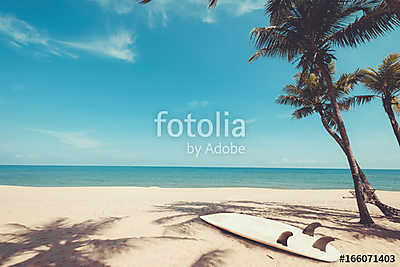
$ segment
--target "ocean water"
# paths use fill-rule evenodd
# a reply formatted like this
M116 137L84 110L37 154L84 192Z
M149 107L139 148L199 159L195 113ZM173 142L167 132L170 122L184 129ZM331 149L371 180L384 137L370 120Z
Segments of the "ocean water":
M0 185L35 186L43 187L50 186L134 186L147 187L151 186L162 187L176 187L181 188L196 187L248 187L294 189L353 189L352 179L349 170L343 169L304 169L282 168L236 168L182 167L125 167L103 166L4 166L0 167ZM364 170L369 180L375 189L381 190L400 191L400 170L371 170Z

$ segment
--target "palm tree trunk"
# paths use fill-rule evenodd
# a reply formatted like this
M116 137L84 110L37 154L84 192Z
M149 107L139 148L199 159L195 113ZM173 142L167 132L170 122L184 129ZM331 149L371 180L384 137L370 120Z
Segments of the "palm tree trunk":
M369 182L357 161L356 162L359 171L360 177L362 184L365 188L365 192L369 199L368 203L373 204L379 208L383 214L387 217L400 216L400 210L389 206L381 202L378 197L375 193L375 191ZM326 130L340 146L344 153L346 153L341 139L329 125L327 121L326 116L322 111L318 111L323 125Z
M362 190L362 184L361 184L359 171L353 154L344 124L336 99L335 89L332 82L329 70L327 65L321 67L323 79L327 82L328 86L328 96L332 106L336 124L340 133L343 144L343 146L352 175L355 191L357 203L358 208L360 216L360 224L372 224L374 223L370 215L363 197Z
M395 117L395 115L392 108L391 101L392 100L386 100L388 99L384 97L382 100L385 111L388 115L389 119L395 135L397 139L399 145L400 147L400 129Z
M389 206L381 202L378 197L375 193L375 191L372 187L359 165L357 162L358 169L359 167L360 177L362 182L365 187L366 191L366 193L369 199L367 202L373 204L378 207L385 216L391 218L395 216L400 216L400 209L397 209Z

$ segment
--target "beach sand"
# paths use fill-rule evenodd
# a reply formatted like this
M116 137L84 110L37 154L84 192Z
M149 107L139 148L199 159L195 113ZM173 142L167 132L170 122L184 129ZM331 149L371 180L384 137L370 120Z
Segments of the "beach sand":
M382 255L395 254L396 264L383 263L357 264L359 266L400 266L400 222L393 222L383 218L377 207L369 206L376 223L375 227L364 227L357 223L358 219L355 199L342 198L350 196L348 190L283 190L248 188L204 188L186 189L119 187L100 187L80 188L62 187L52 188L0 186L0 266L8 266L19 263L23 266L173 266L181 267L226 266L352 266L352 263L324 263L303 257L290 254L240 238L217 229L201 221L199 215L221 212L239 212L273 219L302 228L311 222L318 221L325 226L316 230L317 234L333 236L338 239L331 243L344 254L365 254ZM378 191L378 195L384 203L400 208L400 192Z

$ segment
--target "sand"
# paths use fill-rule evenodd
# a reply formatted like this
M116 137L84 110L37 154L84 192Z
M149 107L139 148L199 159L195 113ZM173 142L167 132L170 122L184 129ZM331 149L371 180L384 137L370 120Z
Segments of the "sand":
M358 224L355 199L342 198L351 196L347 190L285 190L246 188L212 188L180 189L127 187L49 188L0 186L0 266L9 266L103 266L175 266L179 267L222 266L352 266L352 263L324 263L288 253L249 241L219 230L201 221L199 215L220 212L237 212L255 215L277 220L302 228L314 221L320 222L325 226L316 230L317 234L333 236L338 239L331 243L344 254L351 254L395 255L396 264L384 263L356 264L360 266L400 266L400 222L390 221L384 218L376 207L368 206L376 223L375 227L364 227ZM378 195L384 203L400 207L400 192L379 191Z

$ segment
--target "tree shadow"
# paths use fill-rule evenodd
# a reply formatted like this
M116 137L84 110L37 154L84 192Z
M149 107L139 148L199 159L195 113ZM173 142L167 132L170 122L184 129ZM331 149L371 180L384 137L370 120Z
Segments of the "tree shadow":
M108 266L102 262L113 254L119 253L129 248L128 242L129 238L114 239L110 240L94 239L90 239L91 236L99 233L121 219L116 217L112 217L102 219L98 221L89 220L75 224L69 224L66 218L60 218L42 226L31 228L21 224L8 224L8 226L14 228L15 232L0 235L8 241L0 242L0 265L3 264L13 257L34 254L33 256L19 263L11 266Z
M224 256L229 253L229 250L224 250L216 249L218 250L213 250L206 253L202 254L196 262L191 265L191 267L214 267L223 265L225 263L223 259Z
M205 202L178 202L157 206L155 211L160 212L178 212L177 215L167 216L157 219L154 223L161 224L168 229L178 231L188 231L188 227L194 223L207 224L200 219L199 216L215 213L226 212L232 212L252 215L280 221L300 228L305 228L309 223L317 221L322 222L324 228L336 231L334 233L340 234L340 231L351 233L355 239L362 239L368 237L375 237L390 240L400 240L400 231L387 228L379 224L385 218L381 216L374 217L377 223L371 226L365 226L358 223L358 213L351 210L304 205L287 204L279 202L236 201L228 201L219 203ZM174 223L179 219L180 223ZM181 220L187 216L185 220Z
M0 267L11 260L15 261L15 257L23 257L22 261L11 266L64 266L68 267L83 266L89 266L100 267L109 266L104 262L109 259L114 255L139 247L146 242L154 240L195 240L197 239L173 236L136 237L113 239L101 239L93 237L124 218L119 217L110 217L95 221L89 220L75 224L70 224L67 219L63 218L55 220L47 224L40 226L31 228L21 224L8 224L8 226L14 229L12 233L0 234L3 241L0 244Z

